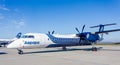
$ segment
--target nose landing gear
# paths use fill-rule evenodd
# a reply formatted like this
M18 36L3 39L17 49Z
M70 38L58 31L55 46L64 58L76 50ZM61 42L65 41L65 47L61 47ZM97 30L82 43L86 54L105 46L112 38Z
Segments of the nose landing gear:
M18 54L23 54L23 51L20 49L16 49L18 50Z
M92 51L97 51L98 49L93 45L96 43L92 43Z

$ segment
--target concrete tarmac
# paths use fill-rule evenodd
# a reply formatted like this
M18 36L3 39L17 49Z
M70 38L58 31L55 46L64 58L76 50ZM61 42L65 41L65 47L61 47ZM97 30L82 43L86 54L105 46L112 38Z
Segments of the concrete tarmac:
M97 46L98 50L99 49L97 52L93 52L90 50L91 46L79 46L75 47L68 47L68 50L66 51L61 50L61 48L53 48L37 49L23 49L24 53L23 55L18 55L17 52L19 52L15 49L0 48L0 65L120 65L120 46Z

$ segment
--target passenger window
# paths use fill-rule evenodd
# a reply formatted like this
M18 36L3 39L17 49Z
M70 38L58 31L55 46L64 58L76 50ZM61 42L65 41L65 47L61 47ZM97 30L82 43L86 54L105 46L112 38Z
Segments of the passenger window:
M35 37L31 35L29 36L27 37L29 38L33 38Z
M20 38L34 38L34 36L32 35L25 35Z

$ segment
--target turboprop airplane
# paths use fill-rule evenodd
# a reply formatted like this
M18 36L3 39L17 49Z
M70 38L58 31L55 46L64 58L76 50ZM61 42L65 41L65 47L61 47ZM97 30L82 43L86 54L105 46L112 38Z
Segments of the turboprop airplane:
M0 47L4 46L4 47L8 44L14 41L15 40L20 38L22 33L21 32L17 34L15 38L11 39L0 39Z
M58 47L62 47L63 50L66 50L66 47L69 46L79 46L92 45L92 51L97 51L97 48L93 45L95 44L99 41L102 41L103 39L103 34L106 33L118 31L120 31L120 29L109 30L105 30L104 32L104 26L115 25L117 24L114 23L112 24L108 24L102 25L102 24L95 26L90 27L92 28L99 27L99 31L93 33L89 32L83 32L85 27L85 24L83 27L81 32L79 32L78 28L75 28L78 33L77 34L73 34L65 35L54 34L54 30L52 33L48 32L47 34L41 33L27 33L23 35L23 36L9 44L7 47L8 48L14 48L18 50L18 54L23 54L23 53L22 49L26 49L27 47L27 49L32 48L45 48Z

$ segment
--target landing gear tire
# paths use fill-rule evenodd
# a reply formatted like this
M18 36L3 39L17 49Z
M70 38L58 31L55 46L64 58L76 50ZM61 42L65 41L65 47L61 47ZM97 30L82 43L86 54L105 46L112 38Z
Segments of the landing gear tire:
M64 47L61 48L65 51L67 50L66 46L65 45Z
M23 54L23 51L19 51L18 54Z
M92 51L97 51L97 48L96 47L92 47Z
M23 54L23 51L18 49L18 54Z
M23 54L23 51L19 52L17 53L19 54Z
M18 52L18 54L23 54L23 52Z

